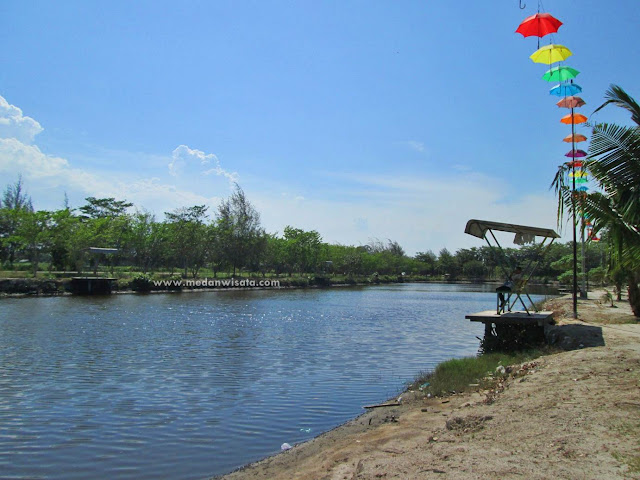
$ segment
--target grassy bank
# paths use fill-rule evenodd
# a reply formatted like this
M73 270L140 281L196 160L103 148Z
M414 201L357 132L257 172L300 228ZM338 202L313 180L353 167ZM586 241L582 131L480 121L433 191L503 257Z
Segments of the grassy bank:
M456 359L451 359L440 363L433 370L419 374L409 386L408 390L419 390L428 395L435 396L444 396L454 393L458 393L488 387L509 373L509 366L523 363L547 354L555 353L557 350L547 347L532 349L520 352L483 354L475 357L467 357ZM497 370L501 366L506 368Z

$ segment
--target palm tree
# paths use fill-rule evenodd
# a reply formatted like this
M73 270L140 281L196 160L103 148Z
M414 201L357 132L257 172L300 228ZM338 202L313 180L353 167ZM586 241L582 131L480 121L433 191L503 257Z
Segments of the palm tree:
M619 86L612 85L605 95L606 100L594 113L611 104L628 110L635 125L625 126L607 123L600 123L593 126L592 136L587 159L583 165L599 186L602 192L593 192L579 199L579 208L593 220L595 232L605 229L609 232L611 255L611 269L621 269L627 274L629 301L635 316L640 318L640 105ZM552 183L559 197L558 216L560 223L565 208L572 208L572 202L577 200L566 181L567 166L561 166Z

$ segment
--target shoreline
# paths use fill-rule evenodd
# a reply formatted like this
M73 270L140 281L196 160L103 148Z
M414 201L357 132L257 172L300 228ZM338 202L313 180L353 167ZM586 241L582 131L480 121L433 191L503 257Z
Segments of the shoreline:
M141 295L160 294L174 294L200 292L224 292L228 291L273 290L312 289L319 289L372 286L389 285L404 283L466 285L499 285L503 282L496 280L473 281L467 280L444 281L440 280L418 280L408 279L404 281L387 281L371 282L337 283L322 285L293 285L269 286L257 286L253 287L243 286L235 287L231 286L211 287L188 287L173 289L155 289L148 291L138 291L130 289L124 290L113 290L110 294L90 295L79 295L67 291L45 292L31 292L9 293L0 290L0 300L7 298L41 298L74 296L81 297L103 297L111 295L120 295L137 294ZM553 290L557 290L561 287L551 284L531 283L531 286ZM0 278L0 282L4 281L27 280L33 281L35 279L9 278ZM62 280L45 280L51 282L56 282L62 285ZM243 276L238 278L246 280Z
M225 480L270 479L301 479L452 478L640 478L640 459L636 439L640 431L640 412L636 397L640 391L640 325L625 301L619 302L615 310L592 299L579 301L580 321L570 320L571 296L548 300L547 306L556 312L556 339L566 350L541 357L514 368L512 373L489 388L443 397L427 398L419 392L403 392L401 405L374 409L291 449L241 467L230 473L212 478ZM598 291L589 294L599 299Z

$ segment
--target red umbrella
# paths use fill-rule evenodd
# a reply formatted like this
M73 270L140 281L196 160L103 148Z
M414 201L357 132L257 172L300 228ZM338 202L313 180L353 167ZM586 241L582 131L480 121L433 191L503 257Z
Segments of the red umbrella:
M557 106L563 108L577 108L585 105L586 103L581 97L577 96L570 96L562 99L556 103Z
M563 23L548 13L539 13L526 18L519 26L516 32L521 34L525 37L533 36L542 37L548 34L557 32L561 24Z

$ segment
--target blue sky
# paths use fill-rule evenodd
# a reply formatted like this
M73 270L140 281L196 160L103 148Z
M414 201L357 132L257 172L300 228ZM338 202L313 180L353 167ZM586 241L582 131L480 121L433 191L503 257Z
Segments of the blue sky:
M536 40L513 33L522 19L538 9L533 0L521 11L516 0L486 2L464 1L335 1L31 2L4 0L0 5L0 173L5 185L21 173L38 209L58 208L66 191L75 207L88 195L122 197L158 214L182 206L206 203L214 210L220 199L229 196L233 180L241 185L260 212L267 231L281 232L287 224L319 231L327 241L359 245L373 238L398 240L408 252L480 245L462 232L467 218L479 218L554 227L555 199L547 187L569 146L560 141L570 131L558 121L567 111L557 108L547 90L552 86L540 79L546 68L527 59L536 48ZM607 86L615 82L639 98L640 9L638 1L546 0L544 8L565 23L552 38L575 53L565 64L578 69L588 117L601 102ZM626 116L612 108L599 113L595 119L628 123Z

